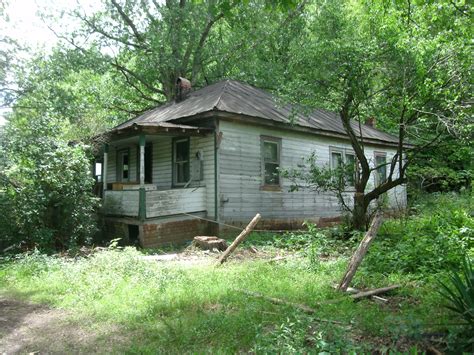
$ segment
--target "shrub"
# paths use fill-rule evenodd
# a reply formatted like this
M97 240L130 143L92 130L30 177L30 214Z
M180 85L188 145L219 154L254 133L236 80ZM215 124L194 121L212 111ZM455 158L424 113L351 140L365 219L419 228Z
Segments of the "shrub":
M8 139L2 148L5 159L2 163L4 172L0 184L0 198L2 203L8 206L9 220L2 220L1 230L7 230L8 243L16 243L28 248L36 247L43 250L66 249L88 242L96 228L95 211L99 201L92 194L94 181L90 173L90 164L86 151L86 147L80 144L71 144L61 139L59 133L60 129L52 119L36 118L31 120L19 120L7 126Z
M463 261L462 266L461 273L453 272L450 275L447 283L440 282L440 294L446 299L447 303L446 308L454 312L459 318L463 320L462 330L458 335L457 342L464 351L474 352L474 271L473 266L469 258L466 257Z
M364 265L370 270L374 271L414 273L419 273L423 274L434 273L449 269L456 269L461 265L464 255L474 253L474 218L469 214L471 195L454 195L450 194L431 196L425 199L415 207L416 214L406 218L385 221L377 238L369 250Z

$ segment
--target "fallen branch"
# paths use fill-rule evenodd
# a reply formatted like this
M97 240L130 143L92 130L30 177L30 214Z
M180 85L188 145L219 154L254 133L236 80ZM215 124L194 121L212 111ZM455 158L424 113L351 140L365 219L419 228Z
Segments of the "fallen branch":
M385 293L394 289L401 287L400 285L394 285L386 287L371 290L360 292L356 294L351 295L350 297L354 299L359 299L365 297L367 297L383 293Z
M367 251L374 238L375 238L383 220L382 218L382 214L379 210L375 216L366 234L359 245L352 257L345 274L339 285L338 289L345 292L349 286L350 282L351 282Z
M308 306L301 304L290 302L282 299L266 296L259 293L245 290L237 290L237 291L253 297L263 299L270 302L274 304L281 305L290 306L299 309L308 314L312 315L316 313L316 310ZM325 319L317 318L312 318L315 320L320 322L324 322L342 325L348 325L344 323L337 321Z
M282 299L266 296L259 293L245 290L239 290L239 292L241 292L249 296L266 300L274 304L291 306L295 308L297 308L309 314L315 314L316 310L310 307L303 304L299 304L287 301Z
M219 264L223 264L229 256L237 247L250 233L254 228L261 218L261 215L257 213L256 215L247 226L224 252L221 256L218 261Z

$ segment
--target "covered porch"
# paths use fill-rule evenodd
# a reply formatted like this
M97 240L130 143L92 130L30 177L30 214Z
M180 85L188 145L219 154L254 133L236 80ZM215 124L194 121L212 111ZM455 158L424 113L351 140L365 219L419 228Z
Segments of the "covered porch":
M192 215L214 219L216 215L217 192L216 188L216 138L213 128L179 125L164 122L148 124L135 124L109 132L103 153L101 174L100 178L103 198L102 213L107 220L121 221L126 224L131 224L143 226L147 224L160 224L164 219L177 221L181 218L185 219ZM140 228L141 240L144 240L143 231L149 229Z

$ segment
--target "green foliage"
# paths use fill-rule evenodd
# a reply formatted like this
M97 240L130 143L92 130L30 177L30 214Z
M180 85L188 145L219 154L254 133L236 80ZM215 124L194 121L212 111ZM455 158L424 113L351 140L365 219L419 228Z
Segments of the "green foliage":
M3 151L5 159L2 163L5 171L0 187L0 199L4 206L8 206L8 220L4 220L0 227L3 233L2 242L3 248L15 244L26 248L36 247L46 250L70 248L89 242L96 228L95 214L98 201L92 194L94 181L90 173L90 160L85 152L87 148L80 143L70 144L60 138L61 126L56 120L43 117L26 117L16 116L6 129Z
M407 346L396 341L410 336L416 330L435 331L441 328L431 328L432 319L436 317L438 325L446 322L447 313L438 305L440 298L428 285L410 286L402 276L381 277L376 284L363 277L358 281L367 287L382 286L394 281L407 284L391 306L384 307L372 302L354 302L331 288L344 270L346 260L334 259L320 262L318 267L309 272L305 260L301 258L278 263L257 260L230 262L220 268L215 268L213 259L198 265L178 262L162 263L143 259L141 254L132 248L99 251L87 257L66 258L46 255L35 252L0 259L0 292L2 296L44 303L66 310L72 316L70 325L81 324L88 331L112 325L120 334L130 334L124 342L102 343L102 339L94 339L95 351L142 353L229 353L244 352L273 353L277 350L292 353L335 352L353 349L362 352L370 352L382 348L404 350ZM275 305L270 302L243 294L239 290L249 290L317 308L316 317L306 315L291 306ZM329 324L318 320L319 318L343 323Z
M302 159L301 164L298 165L298 168L284 169L281 170L282 177L287 178L291 183L290 191L297 191L301 189L307 189L318 192L328 192L333 193L337 196L341 209L346 212L351 212L352 208L347 204L348 194L346 191L350 190L349 184L350 180L354 181L355 170L355 166L342 161L340 161L337 167L330 167L328 163L323 165L318 160L314 151L307 157Z
M448 283L440 282L441 289L440 292L447 302L446 307L457 315L464 322L462 331L458 335L458 342L462 348L463 351L472 352L474 351L474 271L472 263L468 256L462 262L461 274L454 272L449 276Z
M371 271L398 272L418 274L420 276L441 272L445 270L458 268L466 254L474 255L474 219L470 214L472 210L472 195L467 193L463 195L453 194L426 196L420 205L413 207L419 212L412 216L385 221L376 239L368 252L364 265Z

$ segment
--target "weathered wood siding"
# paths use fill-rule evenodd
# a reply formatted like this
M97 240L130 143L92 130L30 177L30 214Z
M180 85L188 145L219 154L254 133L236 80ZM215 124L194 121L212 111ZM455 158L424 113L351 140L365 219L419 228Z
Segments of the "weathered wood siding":
M166 216L184 213L201 212L206 210L206 187L197 187L193 188L186 188L161 191L146 191L146 204L147 218Z
M198 164L201 165L202 173L202 179L196 177L189 185L189 187L207 187L199 192L203 203L205 207L197 211L207 211L208 217L214 217L214 136L211 134L206 136L190 137L190 157L191 163L190 172L192 177L193 167ZM146 136L146 142L152 144L152 183L146 186L156 186L157 190L181 190L182 188L173 188L172 179L172 137L168 136L160 136ZM111 183L118 181L116 174L117 160L117 151L127 148L130 149L130 182L137 182L137 166L138 162L137 147L137 143L118 143L112 144L109 152L107 168L107 182ZM165 215L160 212L154 211L147 212L147 216L151 217ZM197 159L196 154L199 150L201 153L201 161ZM103 207L107 210L111 207L109 205ZM187 198L185 194L182 198Z
M330 152L330 147L352 150L349 143L340 140L302 133L242 123L220 120L219 129L223 135L219 150L219 184L220 218L225 221L238 223L242 221L247 221L259 211L264 219L288 220L340 216L341 210L337 199L332 193L319 193L307 191L289 192L291 184L288 180L282 179L282 191L265 191L261 189L262 181L261 146L260 135L281 138L281 168L288 168L295 167L302 162L302 157L308 157L312 152L316 153L318 163L322 165L329 164ZM406 192L403 186L389 193L389 202L393 207L406 205ZM391 149L367 147L366 153L372 163L374 159L374 151L385 151L389 162L395 151ZM350 204L353 195L348 191L347 198ZM375 183L372 176L371 185Z
M137 217L139 209L139 190L117 191L106 190L104 196L104 203L103 208L106 215L119 216Z

